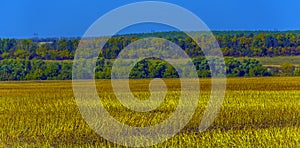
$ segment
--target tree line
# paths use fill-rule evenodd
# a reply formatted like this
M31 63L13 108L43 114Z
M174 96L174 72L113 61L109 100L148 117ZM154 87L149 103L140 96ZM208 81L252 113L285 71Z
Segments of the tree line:
M296 31L289 32L214 32L218 43L225 57L226 56L239 57L243 56L252 57L258 57L267 56L271 57L276 56L292 56L300 55L300 33ZM17 59L30 60L34 59L39 60L70 60L74 59L75 52L80 41L80 38L48 38L46 39L0 39L0 60L7 59ZM160 33L155 33L120 35L115 36L108 40L103 49L99 54L103 57L109 59L115 59L118 54L125 47L141 38L150 37L157 37L164 38L178 45L192 58L197 58L203 56L203 53L200 47L189 37L185 33L179 32L162 32ZM200 40L206 40L205 37Z
M13 80L72 80L72 62L46 62L42 60L31 60L9 59L5 59L0 62L0 80L4 81ZM169 64L165 61L157 59L144 59L135 64L133 68L130 72L129 78L133 79L148 78L177 78L179 77L178 73L173 66ZM227 76L233 77L256 76L272 76L273 74L260 64L258 60L252 59L248 59L241 62L233 58L225 58ZM96 65L95 72L95 79L111 79L111 72L113 64L113 61L107 59L99 58ZM198 77L202 78L205 77L211 77L211 71L207 59L203 57L204 58L197 58L193 59L193 63L197 71ZM189 74L189 71L185 72L183 68L184 73Z

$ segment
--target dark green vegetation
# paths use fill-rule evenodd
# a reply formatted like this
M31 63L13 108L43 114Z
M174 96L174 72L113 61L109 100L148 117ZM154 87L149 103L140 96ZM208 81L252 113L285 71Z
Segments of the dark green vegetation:
M225 56L233 57L238 59L227 58L225 59L227 71L227 75L232 77L236 76L240 77L247 76L266 76L299 75L299 67L300 43L300 31L274 32L237 31L229 32L214 32L214 33L224 55ZM59 39L55 38L48 38L46 39L0 39L0 80L68 80L72 78L72 61L74 58L75 52L80 40L76 38L63 38ZM99 79L109 79L113 61L123 48L132 43L142 38L149 37L157 37L164 38L178 45L192 58L197 69L199 77L211 77L210 69L200 47L190 38L185 34L181 32L161 32L159 33L133 34L115 36L108 40L103 49L99 54L99 58L97 64L95 77ZM163 61L158 60L148 59L139 62L131 72L130 78L177 78L178 76L174 68ZM204 40L210 40L204 35L199 39ZM104 38L96 38L95 43L99 42ZM127 55L134 57L138 51L130 53L133 55ZM255 59L248 59L250 57Z
M222 51L225 56L233 56L237 57L241 56L256 57L269 56L267 57L282 56L291 56L300 55L300 31L278 32L265 32L237 31L235 32L214 32L214 33ZM80 40L75 38L69 39L63 38L59 39L55 38L48 38L46 39L0 39L0 59L25 59L32 60L30 59L49 60L71 60L74 58L74 54ZM108 41L100 55L108 59L114 59L122 49L131 43L145 37L159 37L164 38L180 46L190 57L195 58L203 55L200 47L196 45L194 41L182 32L163 32L161 33L135 34L129 35L122 35L116 36L108 40Z
M72 79L72 62L47 62L40 60L2 60L0 70L0 80L63 80L68 80ZM147 78L179 78L178 74L172 66L166 62L161 60L147 59L139 62L135 65L130 74L130 78L134 79ZM227 76L233 77L254 76L271 76L272 74L255 59L246 59L241 62L235 59L231 58L225 58ZM111 79L111 69L113 64L111 60L104 60L103 58L99 58L95 71L95 78L100 79ZM198 75L200 78L207 77L211 77L211 72L207 60L204 58L195 58L193 62L197 70ZM185 73L189 74L188 72Z
M195 131L198 127L202 117L203 113L206 108L210 93L210 79L200 79L201 87L201 93L197 110L191 121L181 132L157 147L299 147L300 127L300 90L300 77L268 77L266 78L229 78L224 102L222 108L215 121L207 131L200 133ZM2 82L0 85L0 147L118 147L118 145L109 142L95 133L87 124L81 116L74 99L71 81L42 81L28 82ZM131 125L138 126L153 125L165 120L172 112L176 106L180 89L180 85L177 79L164 79L165 82L169 89L167 99L157 111L147 113L142 116L136 112L131 112L125 109L115 98L111 85L109 80L102 80L96 81L99 96L110 114L118 121ZM150 93L148 89L150 79L145 80L130 80L131 89L135 95L146 99Z

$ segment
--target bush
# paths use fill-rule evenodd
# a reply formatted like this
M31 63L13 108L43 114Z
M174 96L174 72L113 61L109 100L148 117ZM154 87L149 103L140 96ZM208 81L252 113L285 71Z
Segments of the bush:
M296 69L294 72L294 76L300 76L300 66L297 68Z
M285 64L281 65L281 68L283 75L288 76L289 76L293 75L293 71L294 67L291 63L283 63Z

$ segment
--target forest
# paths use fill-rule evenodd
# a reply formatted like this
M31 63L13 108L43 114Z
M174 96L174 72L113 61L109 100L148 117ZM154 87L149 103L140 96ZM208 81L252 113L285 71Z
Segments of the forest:
M0 40L0 80L67 80L72 79L72 61L81 38L42 38L20 39L10 39L4 38ZM256 76L266 76L279 75L270 71L256 60L251 57L265 57L288 56L300 56L300 31L288 31L284 32L272 31L267 32L259 31L217 31L213 32L225 58L227 76L233 77ZM113 60L116 58L123 48L140 39L148 37L154 37L163 38L176 44L180 47L192 58L198 73L199 77L210 77L211 75L209 66L200 47L188 36L182 32L158 32L156 33L146 33L138 34L116 35L109 39L99 54L97 65L95 72L95 77L99 79L109 79ZM173 67L164 61L160 60L147 59L139 62L130 73L130 78L174 78L179 76ZM300 75L299 68L287 64L282 70L286 75ZM250 57L238 62L236 57Z

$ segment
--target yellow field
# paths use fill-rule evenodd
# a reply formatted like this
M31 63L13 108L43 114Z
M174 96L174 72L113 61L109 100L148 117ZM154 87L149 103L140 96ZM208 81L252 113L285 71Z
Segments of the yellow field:
M197 111L190 122L181 132L165 142L155 146L160 147L193 147L197 146L220 147L229 147L238 146L245 147L249 146L256 147L260 146L265 147L273 146L296 147L300 147L300 77L289 77L273 78L232 78L228 79L227 90L222 109L221 110L212 126L204 132L200 133L196 132L207 104L210 93L210 79L201 79L201 94ZM50 146L57 147L61 146L74 147L82 147L97 146L101 147L116 146L120 146L112 143L97 135L82 118L73 95L72 85L72 81L34 81L30 82L0 82L0 147L9 147L26 146L33 147ZM180 89L177 79L164 79L169 89L165 103L156 110L148 113L139 113L131 111L125 108L116 100L114 96L108 80L101 80L97 81L97 88L102 102L113 117L118 120L124 123L135 126L147 126L154 125L162 121L170 115L175 109L178 102L176 95ZM138 98L143 99L149 97L148 86L150 80L132 80L130 83L131 89Z

